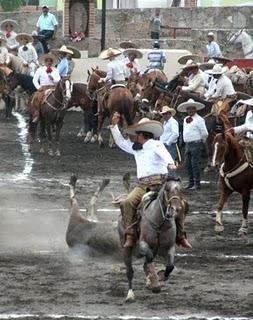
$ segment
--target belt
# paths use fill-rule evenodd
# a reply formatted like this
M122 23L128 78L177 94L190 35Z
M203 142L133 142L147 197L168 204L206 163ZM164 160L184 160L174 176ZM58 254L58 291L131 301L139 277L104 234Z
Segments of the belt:
M165 178L166 174L160 174L158 175L153 175L146 177L141 178L137 181L139 181L139 183L144 184L160 184L162 183L164 178Z
M196 140L194 141L186 142L186 144L195 144L202 143L202 140Z

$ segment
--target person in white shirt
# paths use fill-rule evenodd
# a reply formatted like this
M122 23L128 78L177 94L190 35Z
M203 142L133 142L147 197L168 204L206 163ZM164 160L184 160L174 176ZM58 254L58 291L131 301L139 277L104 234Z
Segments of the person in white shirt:
M207 56L209 59L217 57L220 57L222 55L221 52L220 48L217 42L214 41L214 34L213 32L209 32L207 35L208 44L206 46L207 52Z
M123 60L116 60L117 56L121 55L121 51L117 49L109 48L109 49L102 51L98 58L100 58L104 60L109 60L108 64L107 65L107 74L105 78L100 78L99 82L105 82L109 81L112 84L120 83L123 84L125 83L125 78L124 67L122 61Z
M189 80L188 81L187 85L182 86L177 88L182 90L181 91L189 93L193 93L198 95L201 96L204 94L205 86L204 80L202 74L202 73L199 69L199 65L193 62L192 63L188 63L184 66L183 70L186 74Z
M131 72L140 72L140 66L137 60L135 59L141 59L143 56L142 52L136 49L129 49L131 48L124 50L123 55L126 57L123 59L123 63L125 75L125 80L128 80L129 77Z
M138 123L128 127L125 132L136 136L136 142L133 142L128 139L124 139L119 130L118 125L120 118L119 114L115 113L112 118L110 129L116 144L124 151L133 155L135 158L137 169L138 184L121 204L122 219L126 230L126 241L123 247L132 247L134 243L134 231L131 226L136 220L136 210L144 194L149 190L153 190L162 185L164 176L168 173L168 169L172 171L176 169L173 159L161 141L157 140L163 132L163 127L161 123L157 121L152 121L147 118L141 119ZM185 233L183 229L183 217L180 217L178 232L180 234L178 238L180 244L185 247L190 248L191 246L185 237Z
M0 55L1 57L0 64L4 64L6 65L10 62L10 58L8 52L8 50L6 46L6 41L1 35L0 38Z
M224 73L226 72L227 68L222 66L221 64L215 64L213 69L204 71L215 78L213 79L217 79L216 86L216 87L213 91L213 93L209 93L208 97L206 97L210 100L211 99L225 99L225 98L234 96L236 93L233 86L232 82Z
M21 33L17 35L16 39L20 44L21 45L18 49L18 56L22 59L24 67L29 69L28 74L33 77L38 66L39 66L38 61L38 56L36 51L33 45L32 44L33 38L29 34L23 33Z
M11 19L6 19L1 22L0 28L3 32L4 37L6 41L6 45L9 51L12 52L16 53L19 46L19 44L16 40L17 33L14 30L15 27L18 28L18 26L17 22Z
M31 104L32 108L33 122L37 122L39 119L40 105L43 99L46 90L52 88L56 87L55 86L60 80L61 79L58 71L53 65L56 63L57 59L56 55L50 54L43 54L45 55L41 56L39 60L41 64L45 64L43 66L37 69L33 78L33 83L36 88L38 91L34 93Z
M186 102L182 103L177 107L177 111L189 114L184 118L183 129L183 139L185 143L185 158L186 168L188 172L189 182L187 189L194 190L200 190L201 188L200 182L201 170L201 151L203 146L203 142L205 142L208 136L208 132L205 124L205 120L197 114L197 111L203 109L204 105L200 103L196 102L192 99L190 99Z
M177 150L176 146L179 135L179 127L178 122L174 119L175 113L176 115L176 110L165 105L162 109L161 113L163 117L163 129L164 129L163 133L160 137L160 141L163 142L166 148L171 155L174 161L175 161L177 153Z

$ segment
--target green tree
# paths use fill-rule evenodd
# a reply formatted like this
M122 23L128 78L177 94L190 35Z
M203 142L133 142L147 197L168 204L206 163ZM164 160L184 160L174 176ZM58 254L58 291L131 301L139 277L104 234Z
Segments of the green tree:
M15 10L19 9L19 7L23 4L23 0L0 0L0 4L3 10L6 11L15 11Z

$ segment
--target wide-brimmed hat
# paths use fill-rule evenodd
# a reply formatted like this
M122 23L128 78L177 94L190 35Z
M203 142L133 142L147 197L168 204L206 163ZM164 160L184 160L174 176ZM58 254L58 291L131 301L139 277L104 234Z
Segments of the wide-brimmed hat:
M203 71L212 69L215 64L216 64L214 60L213 59L209 59L207 62L199 64L199 69L201 69Z
M188 59L186 63L183 67L183 70L193 69L194 68L198 68L199 66L199 64L198 64L191 59L189 59L189 61Z
M135 55L135 56L137 59L141 59L143 56L142 52L136 49L132 49L131 48L124 50L123 53L124 56Z
M39 58L39 62L42 66L43 65L45 64L45 60L47 59L51 59L53 61L53 65L55 65L57 63L58 59L58 58L55 54L51 53L46 53L48 54L41 55Z
M126 49L133 48L137 49L138 47L137 45L130 40L129 41L125 41L121 42L119 46L120 46L120 48Z
M204 62L202 57L201 57L197 55L191 54L186 54L188 55L184 55L180 57L179 56L178 63L184 65L186 64L188 60L193 60L196 64L197 62L201 63Z
M76 59L80 59L81 58L81 54L79 50L72 46L67 46L67 49L73 52L72 57L72 58Z
M62 45L59 49L54 49L51 51L55 54L62 53L70 54L73 55L74 54L73 51L68 49L66 45Z
M158 121L151 120L147 118L143 118L136 124L130 126L124 130L127 133L132 135L136 135L139 131L151 133L153 134L154 138L158 138L162 135L163 131L163 125Z
M204 104L197 102L192 99L190 99L186 102L182 103L177 107L177 111L182 112L182 113L187 112L187 108L190 107L195 107L197 111L202 109L206 106Z
M216 75L222 74L226 72L229 69L226 67L224 67L220 64L215 64L212 69L206 70L205 72L209 74Z
M6 25L9 24L13 25L13 27L17 27L16 28L20 26L18 25L17 21L10 19L6 19L2 21L0 25L0 29L3 30L5 30Z
M251 98L249 99L237 101L243 104L250 105L248 106L253 106L253 98Z
M32 42L33 40L32 36L26 33L20 33L16 36L16 40L19 42L21 42L22 39L26 39L28 43L29 42Z
M214 37L214 33L212 32L208 32L207 37L209 36Z
M220 56L222 57L214 57L213 60L217 63L219 63L225 65L230 62L232 61L232 60L226 57Z
M121 54L122 52L122 51L118 49L109 48L105 50L100 53L99 58L103 59L104 60L111 58L111 57L115 57Z
M172 116L175 116L176 112L176 110L175 109L168 106L163 106L162 111L161 110L160 114L165 114L169 112L169 114L170 112Z

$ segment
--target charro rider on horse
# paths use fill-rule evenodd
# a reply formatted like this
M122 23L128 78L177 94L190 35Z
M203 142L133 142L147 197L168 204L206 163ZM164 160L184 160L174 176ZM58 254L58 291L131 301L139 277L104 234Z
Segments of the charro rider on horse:
M175 170L176 167L172 158L162 142L154 139L159 138L163 132L163 127L161 123L157 121L152 121L146 118L141 119L137 124L128 127L126 131L127 133L138 136L137 137L134 143L129 140L124 139L119 130L118 125L120 118L119 113L114 113L110 128L114 139L117 145L123 150L135 156L135 158L137 169L138 184L121 204L122 219L126 230L126 241L124 245L125 248L133 246L135 242L134 231L133 227L136 222L136 213L138 206L141 202L142 198L147 191L155 191L161 186L168 171L168 170ZM177 226L177 243L186 248L192 248L186 238L186 234L184 231L184 217L178 217L176 222Z
M57 59L55 55L51 54L46 54L42 56L41 56L39 60L44 65L36 70L35 74L33 78L33 83L34 85L38 91L34 93L31 104L32 106L32 110L31 110L33 118L33 122L37 122L39 119L40 106L45 94L46 90L54 87L60 80L61 79L58 70L54 67L53 66L55 63Z

